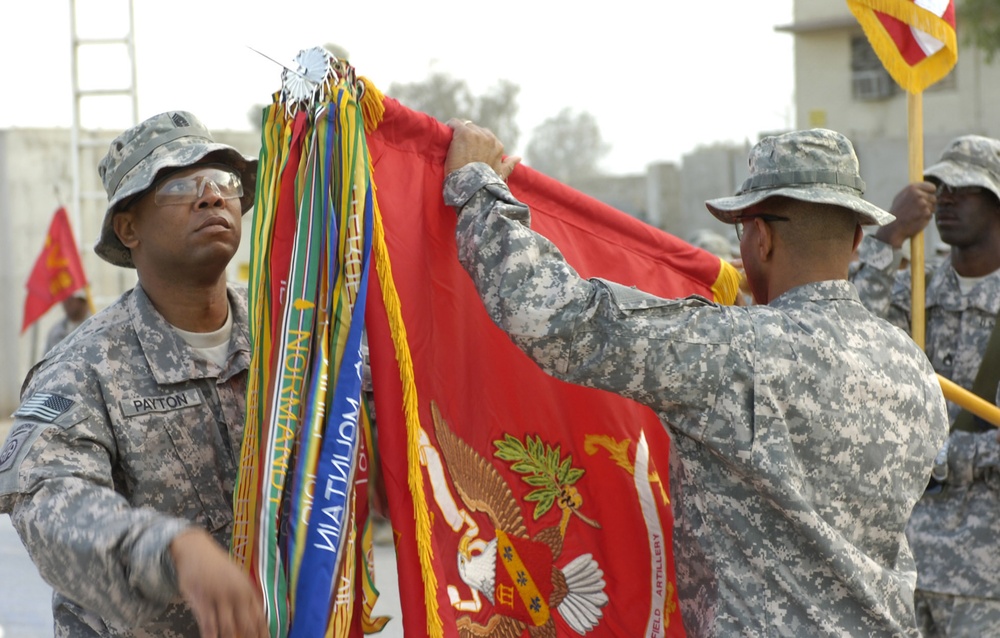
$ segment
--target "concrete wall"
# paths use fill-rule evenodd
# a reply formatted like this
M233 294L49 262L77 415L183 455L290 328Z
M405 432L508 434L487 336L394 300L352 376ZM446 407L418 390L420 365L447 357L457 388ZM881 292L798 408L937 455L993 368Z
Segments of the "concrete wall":
M26 294L25 286L35 261L42 249L49 224L58 205L66 205L98 311L136 282L134 271L115 267L98 258L92 249L99 233L107 200L95 166L108 147L95 145L81 161L84 197L79 212L71 211L72 177L70 132L65 129L10 129L0 131L0 296L3 302L0 309L0 416L7 416L18 406L20 385L31 365L40 355L48 328L62 317L58 304L22 335L20 331ZM256 133L215 131L216 140L235 146L246 154L256 156L259 151L259 137ZM244 241L231 267L230 280L244 280L248 269L251 214L244 216ZM115 133L96 133L95 139L111 139Z
M702 147L684 155L681 164L657 163L649 165L645 174L595 178L572 183L573 187L595 198L687 241L699 230L711 230L724 236L736 245L735 233L732 227L716 220L705 206L705 200L734 194L748 175L747 159L751 144L741 145L719 144Z

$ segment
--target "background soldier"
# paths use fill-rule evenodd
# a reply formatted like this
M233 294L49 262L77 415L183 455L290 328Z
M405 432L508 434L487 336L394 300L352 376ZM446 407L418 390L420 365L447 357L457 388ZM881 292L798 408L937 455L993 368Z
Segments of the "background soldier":
M926 182L908 185L894 200L893 211L898 219L864 240L859 251L861 267L853 279L866 305L905 330L910 330L911 278L909 271L897 274L898 250L904 240L923 230L933 216L942 241L951 247L950 256L928 271L925 302L926 353L938 373L991 402L996 399L1000 380L1000 338L995 323L1000 305L1000 141L975 135L958 137L947 145L938 163L924 170ZM915 604L924 636L1000 636L1000 553L996 536L1000 523L1000 450L994 428L954 404L948 404L952 432L942 453L938 477L946 477L942 484L934 480L915 509L907 532L917 561L919 578Z

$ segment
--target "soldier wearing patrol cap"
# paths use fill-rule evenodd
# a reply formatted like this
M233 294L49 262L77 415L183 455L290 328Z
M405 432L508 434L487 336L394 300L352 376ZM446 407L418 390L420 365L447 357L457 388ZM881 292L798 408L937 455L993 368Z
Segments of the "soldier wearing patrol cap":
M241 242L241 217L253 204L257 161L213 140L209 131L191 113L176 111L153 116L115 138L98 168L110 200L95 251L109 263L135 269L139 284L85 323L30 370L22 389L22 402L0 456L0 511L8 513L43 578L54 587L53 610L56 636L267 636L262 603L247 576L229 560L227 549L233 526L233 493L244 421L246 378L250 357L245 289L227 285L225 270Z
M864 241L859 250L860 266L854 280L866 305L906 331L910 329L911 272L895 272L900 244L924 228L933 217L942 241L951 248L949 257L927 270L925 304L926 352L936 372L991 402L997 400L1000 363L1000 334L995 335L1000 302L1000 141L977 135L963 135L948 143L938 162L924 170L925 182L907 185L892 204L898 220ZM941 453L935 479L915 508L907 531L919 569L915 608L924 636L1000 636L1000 554L996 531L1000 528L1000 452L995 429L954 404L948 404L952 432Z
M546 372L567 381L615 392L652 407L672 436L671 479L678 595L688 636L918 636L912 607L916 569L903 532L910 512L922 492L935 454L947 432L946 405L929 363L907 335L866 310L846 277L862 224L886 224L892 216L861 198L864 187L854 149L844 136L821 128L765 138L750 151L750 175L736 196L707 201L708 209L721 221L737 225L742 258L757 306L720 306L699 297L668 301L603 279L580 279L552 243L529 229L529 209L512 196L504 182L519 160L502 156L502 146L488 130L452 120L455 131L445 166L444 200L458 210L457 252L495 322Z

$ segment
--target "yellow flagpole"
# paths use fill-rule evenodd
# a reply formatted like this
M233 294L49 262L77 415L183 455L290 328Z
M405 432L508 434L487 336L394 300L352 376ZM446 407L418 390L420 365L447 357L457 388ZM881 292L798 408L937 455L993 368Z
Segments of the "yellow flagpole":
M84 286L89 312L92 315L96 313L95 303L94 303L90 285L87 282Z
M921 230L911 238L910 252L911 282L911 334L913 339L921 349L925 348L926 321L925 316L925 275L924 234ZM907 92L908 121L909 177L911 183L923 181L923 140L922 123L923 115L922 92Z
M995 426L1000 426L1000 408L972 393L939 374L938 379L945 398L950 401L959 405L973 414L987 421Z

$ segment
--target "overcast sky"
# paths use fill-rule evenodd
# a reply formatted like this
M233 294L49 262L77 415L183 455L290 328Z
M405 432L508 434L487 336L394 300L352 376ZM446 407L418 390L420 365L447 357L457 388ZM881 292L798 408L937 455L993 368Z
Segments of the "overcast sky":
M519 85L520 150L526 144L534 127L566 107L594 114L611 149L601 168L617 174L643 171L650 162L676 160L702 143L755 140L757 133L794 126L792 36L773 29L792 20L792 0L669 2L625 0L591 4L544 0L496 2L421 1L189 0L134 2L139 119L171 109L191 110L212 129L249 129L248 111L280 88L280 67L247 48L252 47L290 65L298 50L333 42L348 49L353 67L385 91L392 82L419 82L435 70L465 81L479 94L503 78ZM0 81L4 94L0 107L0 128L66 126L72 125L70 0L35 0L18 4L17 18L0 20ZM127 0L77 0L78 31L85 36L118 36L127 28ZM120 50L87 47L91 58L80 66L81 83L88 88L114 88L128 79ZM124 129L131 123L129 111L109 101L88 100L83 125Z

